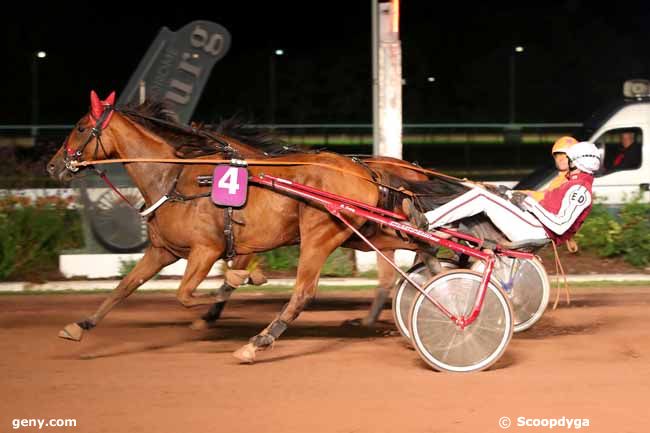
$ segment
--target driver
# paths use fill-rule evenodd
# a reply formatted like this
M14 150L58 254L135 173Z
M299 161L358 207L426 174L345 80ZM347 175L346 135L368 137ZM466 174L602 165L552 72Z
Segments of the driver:
M592 185L595 173L600 167L600 154L595 145L589 142L580 142L565 150L569 165L565 183L557 187L546 191L543 198L539 202L522 191L509 191L501 195L489 192L483 188L477 187L441 206L423 214L416 210L411 200L407 201L407 215L414 224L419 225L425 221L429 230L484 212L498 229L512 242L520 242L549 238L558 243L567 240L578 231L592 207Z

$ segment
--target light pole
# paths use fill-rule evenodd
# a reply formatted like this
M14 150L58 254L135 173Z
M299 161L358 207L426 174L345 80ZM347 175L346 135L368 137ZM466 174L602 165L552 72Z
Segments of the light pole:
M45 51L38 51L31 54L31 95L32 99L31 104L31 115L32 135L35 139L38 131L37 127L39 120L39 101L38 86L39 82L38 77L38 63L48 55Z
M516 57L518 53L522 53L525 49L521 46L516 46L513 52L510 53L509 60L509 88L509 123L514 123L516 118Z
M276 69L275 60L276 56L280 56L284 55L284 49L277 49L270 55L269 74L269 102L270 100L269 109L269 123L273 126L275 123L276 97Z

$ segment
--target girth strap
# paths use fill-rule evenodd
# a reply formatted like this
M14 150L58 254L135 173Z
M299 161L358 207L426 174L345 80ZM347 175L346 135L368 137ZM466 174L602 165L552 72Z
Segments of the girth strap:
M234 248L234 237L232 221L233 221L232 217L233 209L232 207L224 207L224 234L226 242L226 247L225 256L226 260L232 259L236 254Z

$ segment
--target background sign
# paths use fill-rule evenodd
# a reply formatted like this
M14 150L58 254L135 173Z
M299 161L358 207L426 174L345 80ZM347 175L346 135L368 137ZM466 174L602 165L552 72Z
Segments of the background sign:
M191 118L214 64L226 54L230 46L231 40L230 33L221 25L207 21L193 21L175 33L166 27L161 29L119 98L117 106L123 106L131 102L143 102L146 98L165 102L172 110L179 122L187 124Z

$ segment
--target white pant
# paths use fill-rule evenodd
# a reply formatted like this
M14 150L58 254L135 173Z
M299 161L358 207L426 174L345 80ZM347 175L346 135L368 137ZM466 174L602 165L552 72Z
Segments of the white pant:
M468 217L484 212L501 232L512 242L517 242L532 239L544 239L548 237L542 225L536 217L527 211L523 211L508 201L480 187L476 187L453 200L431 211L424 213L430 224L430 228L434 228Z

